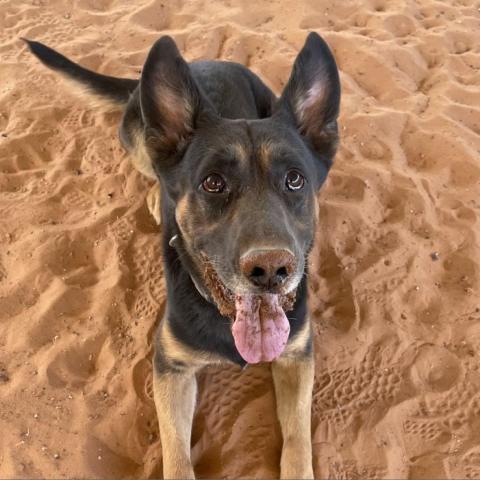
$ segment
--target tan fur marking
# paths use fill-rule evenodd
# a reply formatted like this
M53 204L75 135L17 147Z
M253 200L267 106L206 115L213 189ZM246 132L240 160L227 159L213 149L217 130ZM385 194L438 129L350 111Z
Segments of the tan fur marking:
M262 143L259 148L258 153L260 163L264 170L267 171L269 170L272 153L273 148L271 143L269 142L262 142Z
M185 195L179 199L177 203L175 211L175 215L176 219L180 226L183 225L185 217L186 217L188 209L188 200L187 195Z
M161 184L157 183L152 186L146 197L147 206L150 213L154 218L157 225L161 225L160 202L160 185Z
M305 351L307 344L310 339L312 332L310 319L307 319L304 325L291 342L288 343L286 348L281 357L286 357L297 356L301 355Z
M190 214L189 205L189 199L188 195L184 195L177 203L175 211L175 217L184 241L184 244L187 250L194 259L198 258L198 253L193 252L191 247L192 243L192 235L189 229L188 221L187 220Z
M272 363L272 371L275 388L277 405L277 413L281 427L283 438L283 445L281 459L281 479L313 479L311 432L311 409L314 374L313 354L305 358L282 357Z
M316 197L313 202L314 206L314 214L315 222L318 222L320 218L320 211L318 198Z
M245 148L245 146L240 143L235 143L231 145L233 152L233 153L238 160L242 163L246 164L248 160L249 155Z
M133 147L131 151L130 150L132 164L138 171L149 178L154 179L158 181L157 177L153 169L151 158L147 147L145 142L145 138L143 132L139 129L135 129L132 133L133 143Z
M158 374L154 368L153 388L155 405L159 424L163 461L163 479L191 479L195 478L190 456L191 436L193 417L196 402L197 386L194 371L189 371L184 373Z
M225 363L225 360L221 356L193 349L185 345L174 336L168 321L164 320L162 323L159 339L160 344L163 350L163 353L167 361L176 361L183 362L187 367L195 370L203 366L214 363Z
M129 151L132 164L136 170L147 177L155 180L156 182L149 191L146 198L147 206L157 225L161 225L160 208L160 185L153 169L151 158L146 144L144 135L141 129L137 128L132 131L133 148Z
M125 107L125 103L118 102L105 96L97 94L85 85L70 78L59 72L56 73L60 73L60 79L66 86L69 92L85 101L85 97L88 97L87 105L93 109L100 112L107 113L118 111L123 111Z
M175 217L180 230L183 237L186 241L186 246L190 245L190 236L187 230L186 225L186 220L188 213L188 200L187 195L185 195L178 200L175 211Z

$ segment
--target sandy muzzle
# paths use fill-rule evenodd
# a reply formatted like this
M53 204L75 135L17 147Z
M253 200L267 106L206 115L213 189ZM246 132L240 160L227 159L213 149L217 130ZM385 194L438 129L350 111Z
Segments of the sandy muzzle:
M296 296L296 290L286 294L235 294L225 286L206 256L202 256L203 270L203 279L213 301L222 315L232 319L232 333L234 337L236 347L241 356L249 363L256 363L264 361L272 361L282 353L287 343L290 330L290 326L286 313L293 309Z

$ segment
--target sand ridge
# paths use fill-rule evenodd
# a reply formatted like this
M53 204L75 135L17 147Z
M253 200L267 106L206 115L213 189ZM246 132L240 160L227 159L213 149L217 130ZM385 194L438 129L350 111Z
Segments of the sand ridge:
M101 113L90 108L33 58L19 40L20 36L42 41L88 67L109 75L137 77L149 47L163 33L172 35L187 59L226 58L250 66L278 94L308 31L317 30L333 48L340 69L342 85L341 148L327 183L319 197L321 221L310 275L311 309L315 334L316 378L313 399L314 473L321 478L480 478L479 270L480 90L480 4L477 0L367 1L265 0L260 2L204 0L124 2L120 0L61 2L3 0L0 8L0 384L0 478L153 478L161 473L161 451L151 389L151 334L166 303L157 229L146 208L145 197L151 184L131 167L117 139L118 113ZM198 476L277 478L281 443L269 366L255 366L242 372L235 368L209 368L199 375L199 397L192 438L192 456Z

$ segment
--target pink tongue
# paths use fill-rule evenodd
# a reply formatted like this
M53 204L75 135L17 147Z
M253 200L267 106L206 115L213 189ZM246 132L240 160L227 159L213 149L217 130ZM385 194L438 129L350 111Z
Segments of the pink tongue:
M284 311L279 304L278 295L272 294L266 294L261 296L255 295L237 295L235 300L236 308L236 318L232 327L232 331L237 349L243 359L249 363L267 362L275 359L283 352L289 336L290 326Z

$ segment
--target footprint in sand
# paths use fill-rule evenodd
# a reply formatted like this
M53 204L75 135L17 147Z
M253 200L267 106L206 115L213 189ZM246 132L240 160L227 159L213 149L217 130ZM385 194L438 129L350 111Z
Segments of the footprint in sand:
M80 339L78 337L73 341L63 343L64 348L50 359L46 370L46 374L48 382L53 388L63 388L68 387L72 389L81 389L96 372L96 360L98 353L102 348L106 340L105 335L94 335L93 337Z
M158 32L170 28L171 19L170 10L164 4L154 0L148 4L137 9L133 14L129 16L129 21L138 26L147 30ZM181 2L179 2L175 9L181 9Z
M384 24L385 28L392 33L395 37L404 37L412 33L415 29L415 24L410 16L398 14L394 15L391 15L384 19Z

